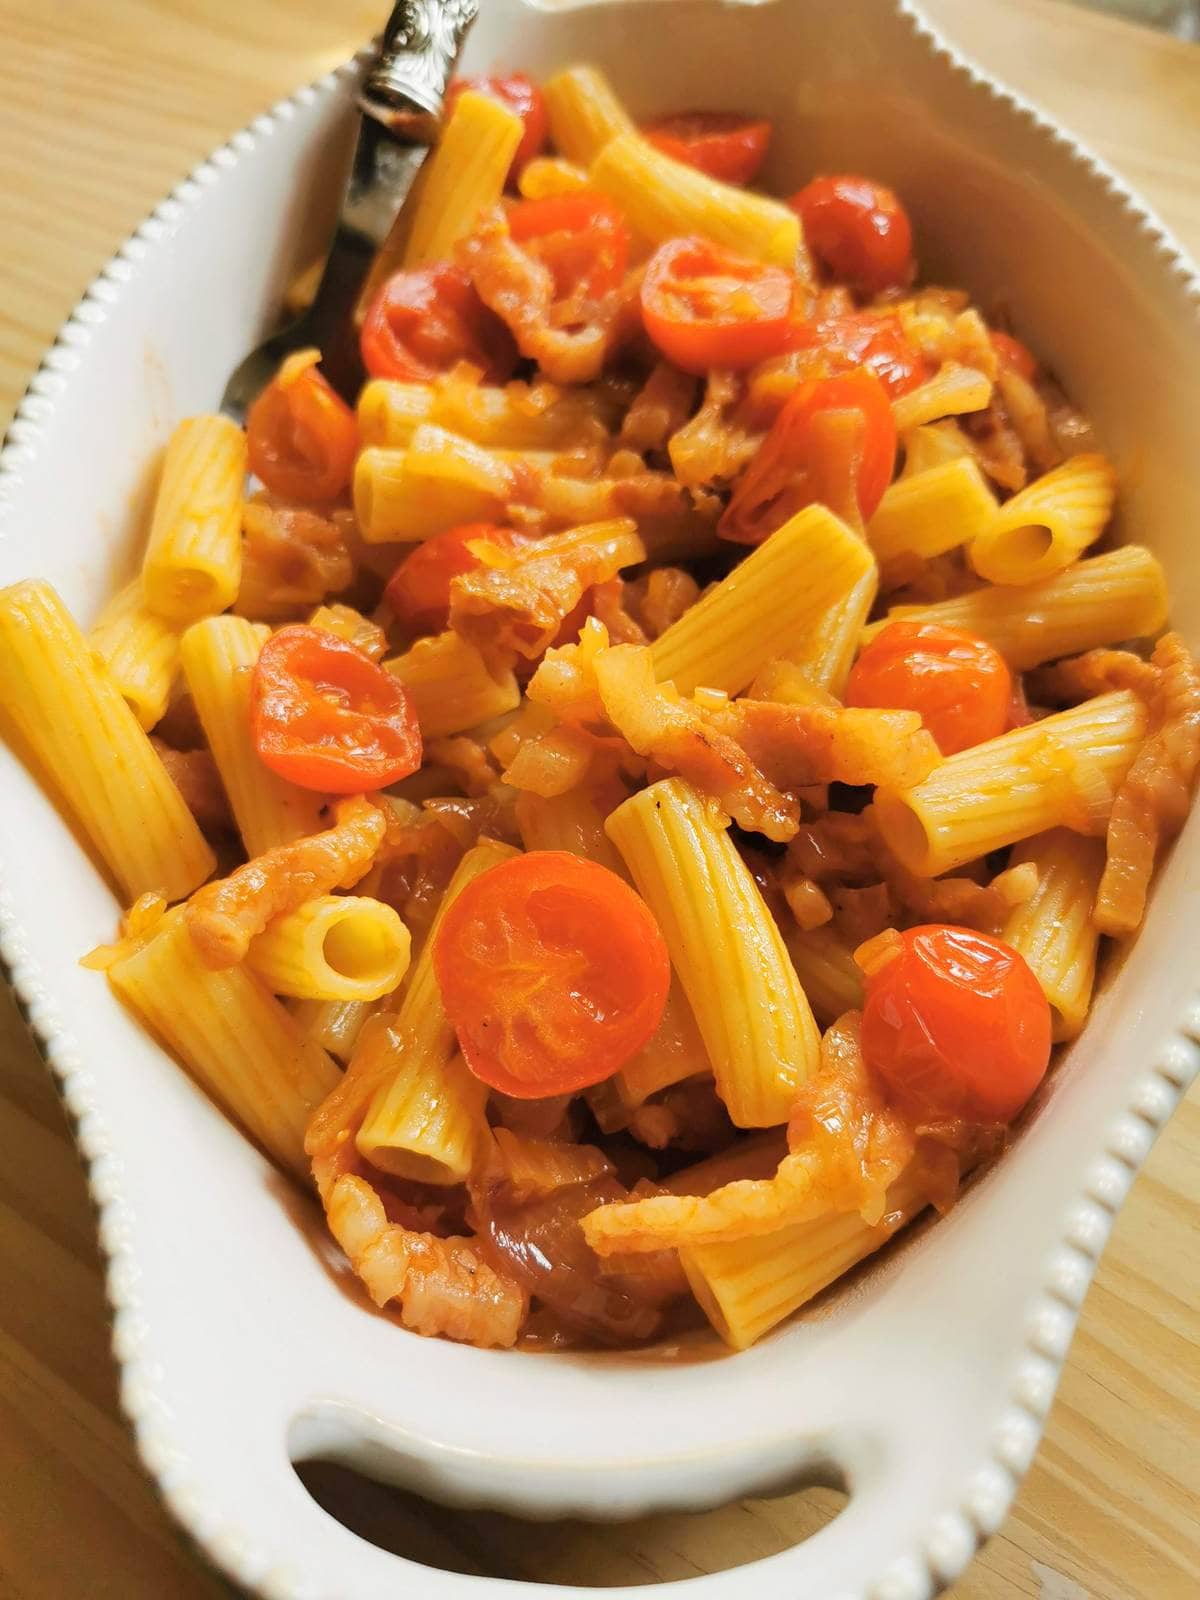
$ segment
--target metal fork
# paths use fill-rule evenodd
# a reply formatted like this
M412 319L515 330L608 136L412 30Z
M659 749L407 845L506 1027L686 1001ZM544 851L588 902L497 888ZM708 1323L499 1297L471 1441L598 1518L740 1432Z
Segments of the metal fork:
M477 13L478 0L402 0L393 9L383 33L376 61L366 76L359 97L361 124L340 216L317 292L310 307L297 319L269 337L244 359L228 380L220 409L239 423L288 353L313 345L322 350L324 373L345 397L352 400L363 376L351 314L377 248L383 243L435 137L443 95L464 38Z

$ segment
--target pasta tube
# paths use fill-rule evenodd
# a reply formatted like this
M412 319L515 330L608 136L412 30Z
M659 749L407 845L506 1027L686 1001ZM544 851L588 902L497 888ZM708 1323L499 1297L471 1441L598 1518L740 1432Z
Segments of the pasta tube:
M615 410L590 390L542 392L535 386L521 395L519 385L497 386L460 382L451 378L434 385L378 379L365 384L356 407L362 445L407 448L421 424L433 425L486 448L525 451L552 451L570 449L589 439L603 439Z
M587 188L588 176L584 168L562 158L539 157L526 162L518 175L517 186L522 197L526 199L541 199L579 192Z
M828 1026L850 1010L861 1009L864 1000L863 973L854 960L852 950L829 925L823 925L807 930L796 929L785 933L785 944L802 986L819 1022Z
M1105 842L1059 828L1033 838L1014 851L1010 864L1032 863L1038 872L1037 888L1030 898L1012 909L1000 937L1023 956L1038 979L1052 1010L1054 1040L1073 1039L1083 1026L1091 1000L1100 934L1091 917L1105 862Z
M844 692L863 628L878 592L878 572L872 564L841 598L831 604L824 617L806 629L803 637L785 659L799 670L811 685L840 699Z
M910 872L932 877L1050 828L1066 825L1082 832L1103 832L1115 793L1149 728L1146 704L1130 690L1110 692L1024 727L1020 727L944 759L923 782L907 790L876 790L875 819L886 842Z
M780 202L748 190L728 185L664 154L634 131L612 137L590 164L590 185L615 201L636 233L655 244L683 235L699 234L744 256L794 270L803 265L803 242L798 215Z
M499 455L430 423L419 425L405 450L370 446L360 452L355 465L353 490L355 510L362 538L369 543L421 540L465 522L503 519L503 510L517 490L513 467Z
M635 125L604 75L598 68L578 64L559 73L544 82L543 91L553 144L571 162L587 168L610 140L622 134L636 134Z
M868 547L823 505L807 506L779 528L650 645L657 679L671 682L685 695L702 686L736 694L746 687L768 660L793 657L809 649L819 656L821 649L813 637L823 630L829 611L843 602L876 570Z
M248 855L253 858L275 847L319 831L323 796L289 783L269 770L259 759L250 730L250 676L269 628L228 614L196 623L184 633L181 643L181 659L185 678Z
M148 939L109 966L106 973L114 989L178 1057L204 1090L243 1125L276 1162L303 1181L309 1177L303 1135L310 1114L340 1080L338 1070L323 1049L303 1035L292 1015L241 965L215 971L200 960L180 908L168 912Z
M358 1152L378 1167L403 1177L439 1184L461 1183L469 1174L486 1127L483 1108L485 1092L457 1054L454 1031L444 1011L433 969L432 946L445 911L466 885L483 872L518 853L512 847L486 839L467 852L451 880L427 940L416 962L392 1028L364 1037L364 1047L385 1052L391 1072L372 1100L357 1134Z
M167 619L181 625L224 611L237 597L241 574L241 523L244 483L247 467L245 433L226 417L202 415L181 422L168 442L142 572L146 605Z
M145 730L153 729L165 712L179 663L179 638L177 632L145 604L140 579L135 579L112 599L95 622L88 638L92 647L104 660L111 678Z
M998 504L973 457L960 455L921 471L901 477L886 490L866 529L867 538L881 566L909 554L927 559L980 538L996 516Z
M427 167L415 205L403 263L407 269L452 259L454 245L473 230L483 209L499 204L510 166L524 132L522 118L493 97L469 89L457 96L438 143L426 161Z
M897 432L903 435L914 429L948 417L985 410L991 401L993 386L991 380L975 369L948 361L932 378L892 402L893 416Z
M377 1008L374 1003L361 1001L315 1000L301 1000L292 1007L293 1016L306 1037L314 1041L344 1064L349 1060L364 1025Z
M637 1108L658 1091L696 1075L711 1074L712 1069L693 1012L677 977L673 979L660 1023L649 1041L613 1078L601 1086L620 1110L619 1125L624 1125L625 1113ZM526 850L562 850L591 859L628 880L629 874L620 855L605 831L605 814L586 784L576 785L564 793L547 799L523 790L516 801L518 824Z
M370 1002L393 992L407 971L411 944L409 931L393 908L369 897L330 894L315 897L287 915L277 918L251 942L246 961L274 993L308 999Z
M820 1041L812 1013L774 921L722 820L707 801L682 779L665 779L634 796L610 814L606 827L661 928L678 977L690 1003L716 1078L717 1089L735 1123L744 1127L771 1126L788 1120L797 1084L818 1067Z
M1153 636L1165 626L1169 609L1165 575L1159 561L1143 546L1130 545L1081 561L1041 583L1021 588L985 587L932 605L892 607L886 618L863 631L864 644L891 620L906 620L935 623L976 633L995 646L1015 670L1024 671L1051 660L1127 640Z
M26 581L0 591L0 703L7 719L49 777L129 902L148 892L160 892L170 901L184 898L211 874L216 861L181 795L125 699L89 645L55 590L46 582Z
M968 554L972 567L983 577L996 584L1023 585L1041 581L1066 568L1100 537L1111 515L1116 489L1116 475L1110 463L1100 454L1075 455L1012 496L970 546Z
M952 460L971 455L970 447L957 422L951 419L915 427L908 431L901 440L904 458L902 477L912 476Z
M407 652L382 663L405 687L412 700L424 739L436 739L463 732L516 709L522 696L512 669L504 669L493 675L478 650L451 630L441 634L417 640Z
M680 1249L680 1260L693 1293L719 1336L735 1349L745 1349L876 1250L925 1208L928 1195L918 1176L909 1169L888 1190L884 1222L869 1227L856 1212L835 1214L793 1225L762 1236Z
M659 1026L648 1042L615 1076L612 1082L624 1111L632 1111L661 1090L695 1076L712 1075L712 1065L693 1010L677 976L672 982Z

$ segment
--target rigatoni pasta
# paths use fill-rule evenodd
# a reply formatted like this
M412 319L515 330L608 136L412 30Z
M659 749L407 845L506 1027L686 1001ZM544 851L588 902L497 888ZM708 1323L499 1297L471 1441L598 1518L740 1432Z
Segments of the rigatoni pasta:
M216 859L135 715L51 585L26 580L0 592L0 698L5 718L46 773L129 901L156 891L172 901L187 895L210 875Z
M305 1037L284 1006L271 995L266 986L240 966L217 972L204 964L188 934L181 910L169 911L153 931L107 966L107 977L115 990L177 1055L203 1088L231 1113L275 1160L299 1177L305 1174L304 1135L309 1115L338 1082L337 1068L317 1043Z
M277 776L258 759L250 726L250 690L252 673L270 629L229 615L193 624L181 641L181 660L185 679L247 852L254 856L318 830L322 798Z
M663 928L674 966L691 1004L723 1098L736 1126L768 1127L784 1119L798 1084L815 1068L818 1036L809 1006L774 923L725 828L701 796L680 780L670 779L641 792L611 814L606 827L641 892Z
M179 633L146 605L140 579L135 579L116 595L93 624L89 636L90 643L105 662L109 676L129 704L142 727L149 730L162 720L177 676L179 657Z
M176 625L223 611L237 596L241 570L241 513L247 457L245 435L228 417L195 416L179 424L167 445L142 572L143 590L147 606Z
M919 280L902 199L868 175L793 176L786 203L752 188L772 132L762 117L686 112L638 124L600 71L580 63L539 87L519 72L456 83L439 140L368 272L350 323L367 377L356 394L334 389L312 348L290 356L245 419L190 418L172 436L140 577L114 598L87 640L45 583L0 591L0 696L16 745L50 781L128 902L116 942L84 958L230 1116L323 1205L331 1234L368 1297L412 1330L487 1346L644 1343L703 1318L736 1351L762 1338L928 1207L947 1211L965 1173L998 1153L1103 984L1105 938L1137 929L1158 859L1185 819L1200 760L1200 667L1168 624L1167 578L1144 547L1105 548L1115 472L1052 374L960 290Z

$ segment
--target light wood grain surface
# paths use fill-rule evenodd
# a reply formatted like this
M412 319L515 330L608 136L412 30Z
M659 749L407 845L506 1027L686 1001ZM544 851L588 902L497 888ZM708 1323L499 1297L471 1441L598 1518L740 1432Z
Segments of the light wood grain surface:
M102 261L166 188L215 143L278 95L328 69L380 23L386 4L338 0L0 0L0 413L6 416L48 341ZM1124 1211L1088 1299L1043 1446L1008 1524L953 1591L957 1600L1189 1600L1200 1592L1200 1098L1194 1093L1160 1140ZM141 1473L118 1412L93 1218L56 1096L6 996L0 998L0 1600L200 1600L229 1592L184 1549ZM972 54L1081 133L1148 195L1195 251L1200 252L1200 50L1045 0L929 0L928 8ZM825 1492L600 1530L569 1524L534 1529L496 1517L457 1517L317 1469L309 1484L369 1537L421 1559L477 1572L568 1582L632 1583L685 1577L770 1554L820 1525L834 1503Z

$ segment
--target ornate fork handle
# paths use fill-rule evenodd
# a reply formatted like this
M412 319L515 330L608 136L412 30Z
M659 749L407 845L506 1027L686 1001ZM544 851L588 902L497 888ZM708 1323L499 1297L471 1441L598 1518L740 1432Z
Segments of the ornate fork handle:
M464 37L478 12L478 0L400 0L393 10L384 31L378 60L366 78L360 98L362 109L402 139L423 143L432 142L444 92Z

